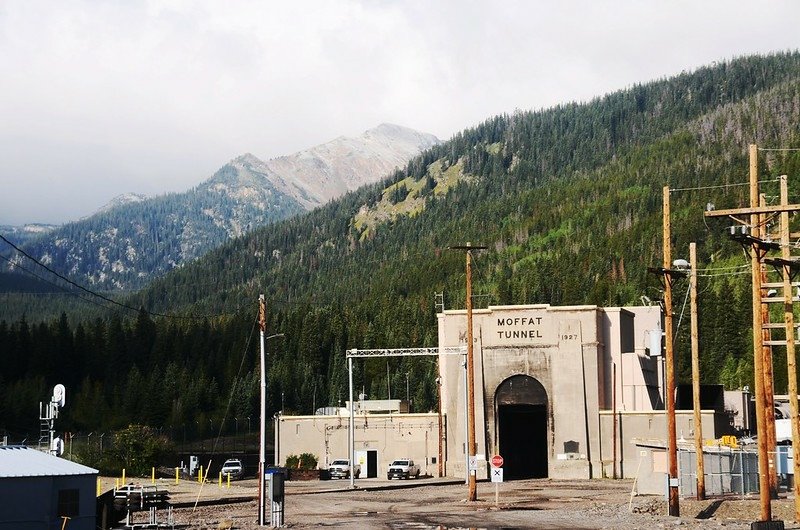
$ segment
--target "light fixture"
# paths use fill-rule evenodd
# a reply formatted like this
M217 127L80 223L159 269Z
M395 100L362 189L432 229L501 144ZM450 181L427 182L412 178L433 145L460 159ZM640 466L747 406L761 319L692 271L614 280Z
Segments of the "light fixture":
M673 267L674 267L679 270L685 270L689 269L690 265L688 261L684 259L677 259L673 261Z

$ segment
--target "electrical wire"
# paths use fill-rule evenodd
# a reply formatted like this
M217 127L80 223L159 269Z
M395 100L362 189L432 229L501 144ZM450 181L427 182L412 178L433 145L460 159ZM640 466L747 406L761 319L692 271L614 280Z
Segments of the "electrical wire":
M709 186L692 187L682 188L670 188L669 192L697 191L702 190L715 189L736 187L743 186L748 186L751 184L748 182L743 182L739 183L734 183L721 185ZM770 180L763 180L757 181L760 183L766 183L779 182L781 179L772 179Z
M698 274L698 277L705 277L712 278L717 277L732 276L748 274L751 274L751 271L733 271L727 273L705 274Z
M125 309L138 313L141 310L120 302L84 287L47 266L17 246L0 233L0 239L6 243L19 253L62 280L88 294ZM201 320L229 315L229 313L225 313L213 315L194 316L190 315L189 316L160 313L144 310L150 316L187 320Z
M698 268L697 271L700 272L718 271L731 270L742 269L751 267L751 264L741 264L743 265L725 267L711 268Z
M783 152L800 151L800 148L757 148L759 152L760 151L768 151Z
M13 262L7 257L0 255L0 259L2 259L13 265L13 266L22 270L28 274L35 277L40 280L61 290L63 292L50 294L64 294L76 297L80 300L95 305L104 309L108 309L108 306L102 304L92 299L83 297L78 293L73 292L64 287L53 282L18 264ZM26 294L26 293L9 292L5 293L0 293L8 295L15 294ZM39 293L27 293L29 294L41 294Z
M677 339L681 324L685 311L686 304L691 290L687 289L679 318L676 328L676 331L673 337L673 348Z
M211 457L213 457L220 438L231 407L232 402L241 379L241 375L246 357L256 328L259 321L257 316L252 326L251 331L246 343L242 354L238 371L234 380L226 407L220 426L219 430L213 444L212 443Z

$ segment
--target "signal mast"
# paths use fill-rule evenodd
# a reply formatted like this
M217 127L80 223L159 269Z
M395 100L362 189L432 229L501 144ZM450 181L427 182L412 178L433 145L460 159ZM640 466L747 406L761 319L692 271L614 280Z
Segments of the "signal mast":
M63 440L59 437L55 437L54 421L58 416L59 409L64 407L66 390L64 384L56 384L49 403L40 402L40 433L38 449L57 456L63 455L64 445Z

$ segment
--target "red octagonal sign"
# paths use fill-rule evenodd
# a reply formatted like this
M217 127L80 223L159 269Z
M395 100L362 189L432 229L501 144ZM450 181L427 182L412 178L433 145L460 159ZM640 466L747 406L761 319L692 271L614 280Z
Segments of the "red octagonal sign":
M491 459L491 465L494 467L502 467L503 465L504 460L502 456L500 455L493 455Z

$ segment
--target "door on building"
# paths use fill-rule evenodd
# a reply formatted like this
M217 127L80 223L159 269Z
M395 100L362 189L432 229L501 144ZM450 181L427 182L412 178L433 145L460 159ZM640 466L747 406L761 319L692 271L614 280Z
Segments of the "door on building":
M378 475L378 463L377 450L360 450L355 452L356 462L360 465L361 471L360 477L365 478L376 478Z
M496 432L500 453L504 459L504 479L544 478L548 476L549 445L548 426L548 410L547 395L543 386L534 378L524 375L515 375L505 380L499 385L495 395L496 413Z
M366 478L376 478L378 475L378 465L377 450L367 450L367 470Z

